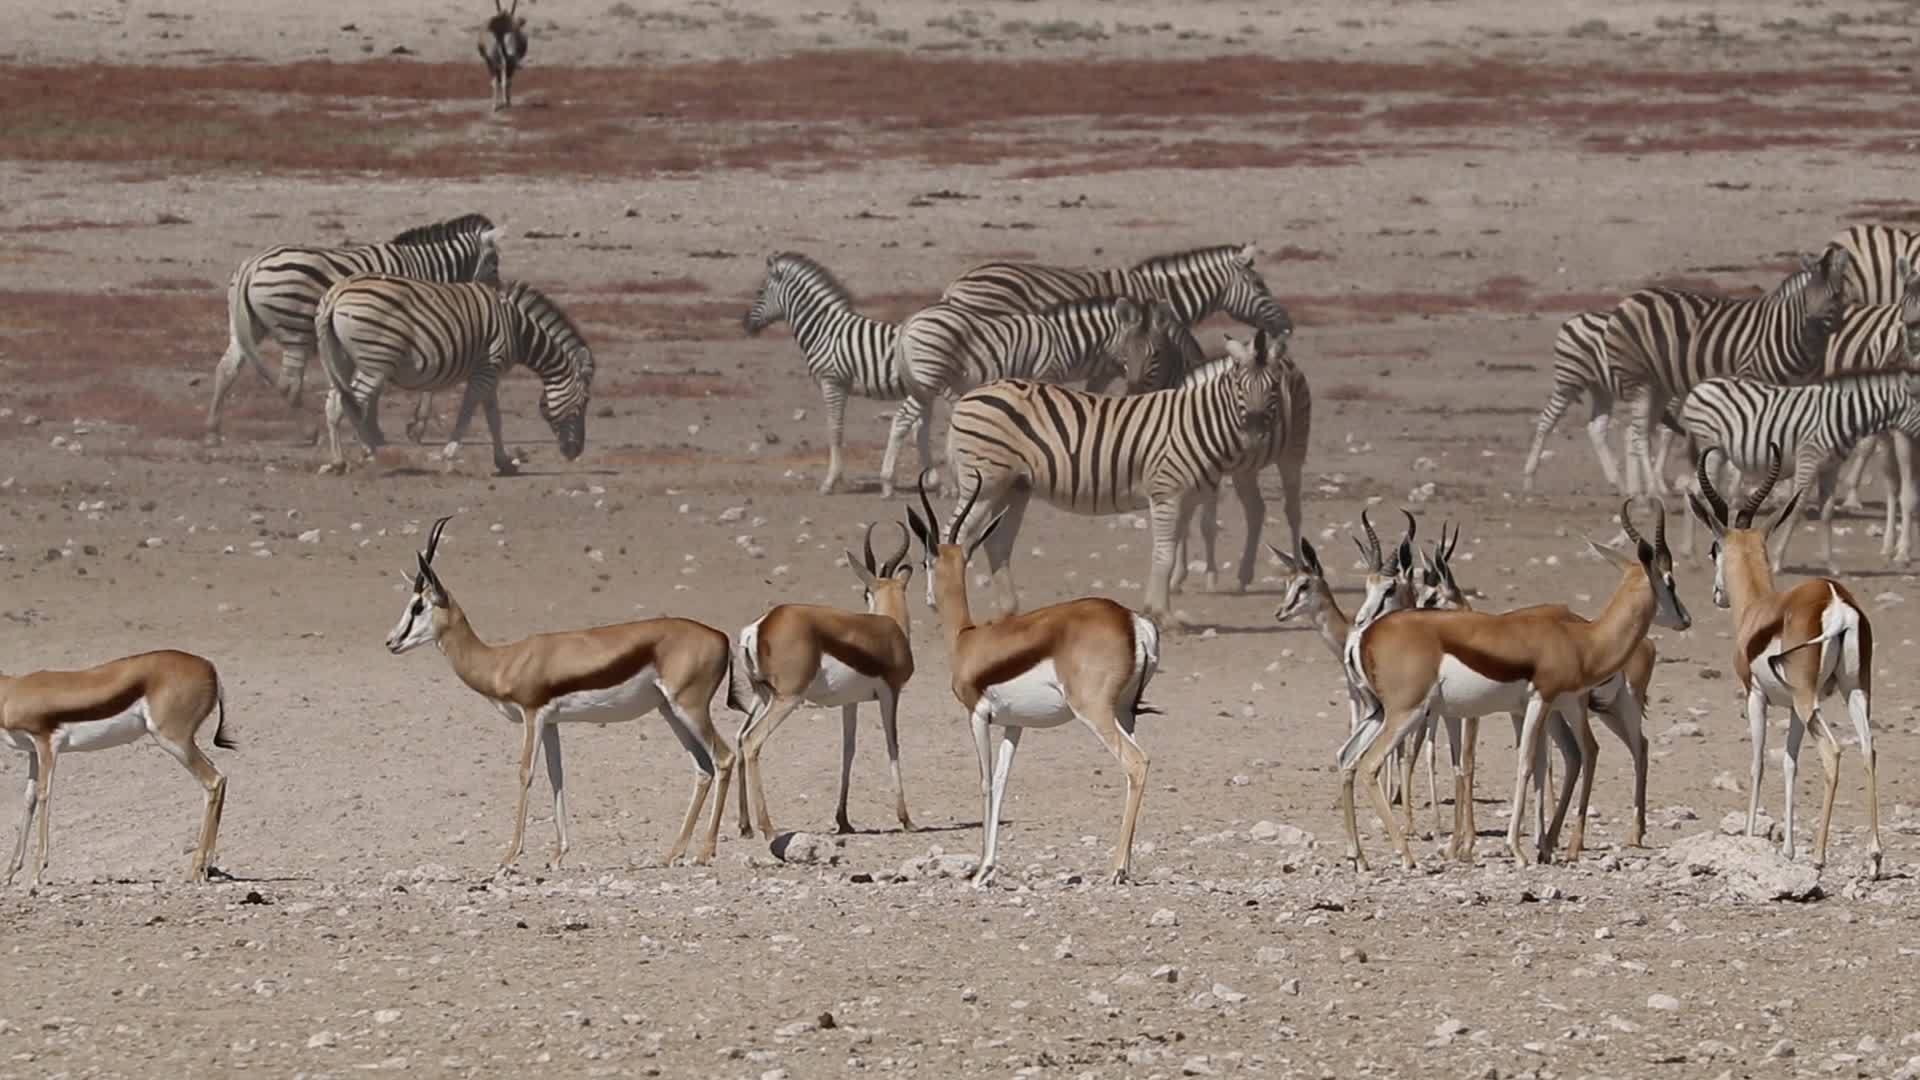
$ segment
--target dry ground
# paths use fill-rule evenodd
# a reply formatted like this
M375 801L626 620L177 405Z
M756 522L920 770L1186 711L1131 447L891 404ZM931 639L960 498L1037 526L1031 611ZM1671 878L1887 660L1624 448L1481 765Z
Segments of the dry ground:
M822 408L784 332L749 341L737 329L768 252L803 250L837 270L871 310L896 318L970 264L1000 255L1094 264L1213 242L1259 241L1317 395L1308 531L1328 553L1369 502L1384 516L1430 482L1425 521L1465 523L1461 576L1494 606L1558 599L1597 610L1611 581L1578 538L1610 535L1614 505L1570 420L1531 498L1516 483L1559 318L1655 278L1752 289L1851 221L1912 221L1911 5L1532 4L908 3L801 12L781 3L529 2L535 46L512 113L492 116L469 40L474 4L10 4L0 80L0 534L6 670L77 665L166 644L218 660L239 734L220 863L240 880L200 889L177 884L199 803L188 777L154 748L67 759L60 773L50 886L0 899L11 973L0 1001L0 1075L511 1074L822 1076L848 1071L929 1075L1885 1076L1920 1052L1914 944L1918 695L1905 660L1920 629L1864 518L1845 519L1839 557L1880 627L1876 682L1890 876L1863 881L1864 781L1848 755L1823 901L1743 905L1669 864L1659 849L1744 807L1748 746L1704 563L1680 568L1696 628L1657 636L1652 852L1622 851L1626 755L1604 743L1595 855L1576 867L1513 869L1483 839L1480 864L1357 876L1340 863L1332 755L1345 730L1338 671L1311 633L1273 625L1274 570L1247 596L1187 594L1179 606L1213 632L1169 639L1142 740L1153 759L1133 888L1096 885L1121 811L1117 769L1077 730L1035 736L1014 769L1001 885L981 893L910 866L933 849L977 850L977 777L929 612L914 600L921 670L903 709L908 795L924 834L892 831L877 732L864 736L850 836L832 866L784 866L730 829L713 868L659 867L687 791L685 758L659 725L569 732L575 856L563 872L540 870L550 825L537 811L520 877L486 881L509 827L517 737L429 652L395 660L381 648L422 523L455 512L442 574L492 638L671 611L733 630L778 600L858 603L838 554L868 521L904 513L872 492L885 406L856 404L849 469L863 493L821 500ZM232 265L274 241L367 239L475 209L504 225L506 270L549 289L586 323L601 370L587 455L562 465L520 380L508 388L509 437L532 453L528 476L495 480L472 445L457 469L319 479L296 422L249 376L218 450L197 443ZM1137 602L1148 547L1137 523L1032 514L1016 565L1033 603L1094 591ZM832 717L802 713L770 745L768 794L783 828L829 828L837 754ZM1510 754L1490 725L1482 822L1498 826ZM1304 853L1251 838L1263 820L1315 833ZM1763 800L1780 811L1777 762Z

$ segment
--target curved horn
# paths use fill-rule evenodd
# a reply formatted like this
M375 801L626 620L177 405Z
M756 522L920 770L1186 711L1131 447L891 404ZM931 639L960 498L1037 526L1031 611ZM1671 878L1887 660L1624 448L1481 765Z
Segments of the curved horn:
M933 470L929 469L922 472L917 479L917 490L926 518L926 524L933 531L935 540L937 541L940 529L940 519L932 507L926 492L925 476Z
M1665 559L1671 561L1670 551L1667 545L1665 530L1665 519L1664 506L1659 499L1655 499L1656 517L1653 545L1656 555Z
M1383 560L1380 542L1368 515L1368 511L1364 508L1361 514L1363 527L1367 540L1368 549L1363 551L1363 555L1368 559L1370 571L1379 572L1383 566Z
M1632 498L1625 499L1620 510L1620 522L1623 530L1636 547L1645 542L1632 523L1631 518Z
M910 538L906 525L896 519L896 525L900 530L901 538L897 552L891 555L881 564L882 568L877 576L883 577L891 576L899 567L908 555L910 546Z
M950 522L948 544L959 544L961 528L979 498L984 482L979 469L975 467L972 471L975 482L972 493L967 501Z
M1717 516L1720 523L1724 526L1729 520L1729 509L1723 498L1714 488L1710 478L1708 463L1715 452L1725 453L1718 447L1709 447L1700 457L1697 462L1697 483L1709 507Z
M427 563L431 564L435 556L440 541L445 528L451 519L451 515L439 518L431 528L424 554L424 558Z
M1735 527L1744 529L1751 527L1753 515L1765 502L1779 478L1784 461L1779 443L1775 442L1769 444L1771 462L1769 471L1765 480L1747 499L1738 513Z
M863 540L863 555L865 569L871 574L877 574L877 568L872 543L872 534L877 522L867 524Z

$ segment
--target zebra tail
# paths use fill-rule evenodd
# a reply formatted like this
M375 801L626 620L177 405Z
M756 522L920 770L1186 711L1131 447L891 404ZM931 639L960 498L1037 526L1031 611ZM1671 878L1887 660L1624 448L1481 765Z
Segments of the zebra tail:
M317 347L335 394L341 403L342 410L353 424L363 443L371 449L374 441L364 414L351 391L350 374L353 364L333 325L333 308L330 292L320 304L315 317L315 331Z
M216 672L215 679L216 702L219 714L215 732L212 740L215 747L229 750L238 749L237 739L228 733L226 700L223 683Z
M242 268L229 281L229 306L230 340L257 375L270 387L278 389L258 350L258 342L268 331L253 309L248 294L251 274L247 268Z

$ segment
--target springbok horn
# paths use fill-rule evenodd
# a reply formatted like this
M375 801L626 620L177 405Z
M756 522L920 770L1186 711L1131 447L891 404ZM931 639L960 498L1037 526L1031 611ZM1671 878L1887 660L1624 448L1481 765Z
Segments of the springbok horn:
M933 533L933 539L937 543L940 530L940 518L933 510L925 488L925 477L930 470L926 470L921 473L917 480L918 493L926 518L926 523Z
M1771 463L1769 472L1765 480L1747 499L1738 513L1735 527L1744 529L1751 527L1753 515L1764 503L1779 478L1784 461L1779 443L1769 443Z
M1665 532L1665 519L1664 506L1659 499L1655 499L1656 517L1653 546L1657 555L1669 562L1671 561L1671 554L1667 544Z
M426 562L431 564L437 552L438 546L445 528L451 519L451 515L438 519L431 528L424 555Z
M1367 538L1369 550L1362 552L1368 560L1370 570L1377 573L1383 569L1383 559L1379 539L1370 521L1367 510L1363 509L1361 516L1364 531Z
M958 544L962 527L972 508L976 504L982 489L984 481L979 470L975 468L972 472L975 480L972 493L965 504L950 522L948 544Z
M1623 530L1636 547L1645 542L1634 526L1631 520L1631 510L1633 502L1632 498L1625 499L1620 510L1620 522Z
M899 567L908 555L910 546L910 538L906 525L896 519L896 525L901 529L901 540L897 552L889 556L882 565L882 569L878 576L884 577L891 576Z
M872 546L872 533L877 523L868 523L863 539L863 551L864 565L869 574L877 574L877 566Z
M1719 522L1723 527L1730 520L1729 509L1723 498L1714 488L1709 475L1709 461L1715 452L1725 453L1719 447L1709 447L1700 457L1697 462L1697 482L1710 509L1717 515Z

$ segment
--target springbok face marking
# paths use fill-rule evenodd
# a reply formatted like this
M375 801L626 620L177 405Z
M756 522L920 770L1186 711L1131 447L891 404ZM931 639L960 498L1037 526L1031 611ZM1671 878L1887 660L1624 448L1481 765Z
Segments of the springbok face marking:
M399 621L388 636L386 644L391 654L400 655L437 639L449 600L432 566L432 561L445 528L451 519L449 515L436 521L429 534L426 550L417 553L417 569L413 577L413 587Z

